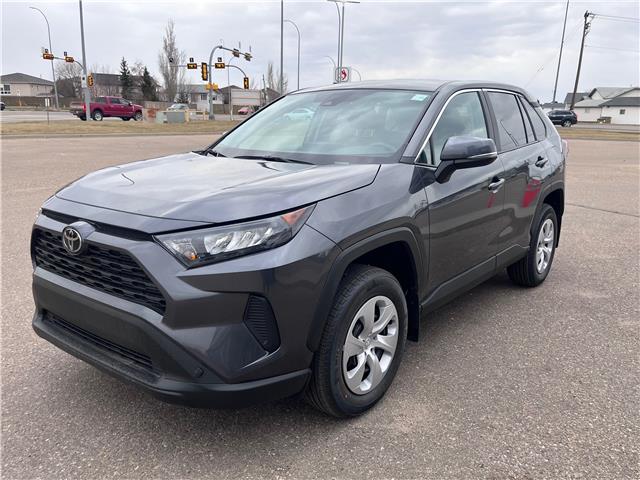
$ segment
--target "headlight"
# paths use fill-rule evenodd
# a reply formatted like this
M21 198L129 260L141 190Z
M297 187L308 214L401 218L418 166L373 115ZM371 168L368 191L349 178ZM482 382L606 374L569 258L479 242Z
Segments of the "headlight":
M189 267L216 262L280 246L286 243L294 237L303 225L313 210L313 206L309 206L272 217L244 223L198 230L161 235L154 237L183 263Z

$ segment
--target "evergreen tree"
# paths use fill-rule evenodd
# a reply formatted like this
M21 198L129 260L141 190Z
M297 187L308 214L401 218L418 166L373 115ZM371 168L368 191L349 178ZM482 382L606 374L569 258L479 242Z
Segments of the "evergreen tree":
M133 85L133 79L125 58L123 57L121 61L120 68L120 77L121 93L123 98L127 98L131 96Z
M146 66L145 66L143 70L142 77L141 89L144 100L152 101L156 101L157 99L156 85Z

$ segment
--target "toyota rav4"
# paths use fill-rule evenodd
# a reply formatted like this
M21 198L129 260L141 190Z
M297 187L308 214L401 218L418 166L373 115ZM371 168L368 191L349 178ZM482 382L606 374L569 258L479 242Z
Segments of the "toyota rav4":
M345 84L290 93L258 112L203 150L106 168L67 185L44 203L32 232L33 286L36 309L32 325L38 334L64 350L117 377L133 383L166 400L200 406L238 406L303 394L315 407L338 417L358 415L373 406L386 392L398 371L407 339L418 340L421 317L505 268L515 284L535 288L549 275L560 233L564 208L564 166L568 148L535 101L523 89L503 84L468 82L400 81Z

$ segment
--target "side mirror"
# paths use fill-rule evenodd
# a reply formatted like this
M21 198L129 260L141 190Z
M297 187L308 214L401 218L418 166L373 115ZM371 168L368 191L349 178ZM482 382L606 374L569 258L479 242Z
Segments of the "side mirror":
M128 103L129 106L132 106L133 104L130 100Z
M488 165L497 159L497 149L493 140L488 138L482 138L467 136L453 136L446 140L440 156L440 163L435 173L437 182L442 183L448 181L451 175L455 170L478 167Z

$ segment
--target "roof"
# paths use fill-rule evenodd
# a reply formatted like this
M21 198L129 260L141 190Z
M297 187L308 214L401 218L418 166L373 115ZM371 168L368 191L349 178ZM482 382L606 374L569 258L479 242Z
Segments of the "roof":
M573 106L576 108L583 108L598 107L602 105L602 104L606 102L606 100L596 100L588 98L586 99L578 102Z
M602 104L602 106L611 106L609 107L618 106L640 106L640 97L617 97L612 99L611 99Z
M598 91L603 98L607 99L616 97L633 89L629 87L595 87L589 92L589 96L592 96L595 91Z
M315 91L339 89L390 89L407 90L428 91L430 92L444 90L451 92L467 88L479 88L507 90L522 94L531 102L537 104L537 100L532 97L528 92L519 87L512 85L487 81L450 81L430 79L408 79L406 80L374 80L368 81L348 82L301 90L298 92L309 91Z
M576 92L576 102L578 102L588 97L590 92ZM570 92L565 95L564 104L567 105L571 104L573 92Z
M32 84L53 86L53 82L45 79L22 73L13 73L11 74L2 75L0 79L1 82L10 84L15 83Z
M564 109L565 105L565 103L555 102L549 102L541 105L542 108L557 109Z

